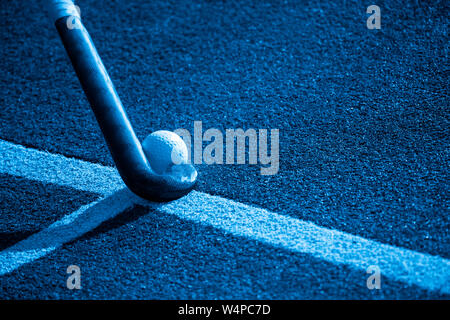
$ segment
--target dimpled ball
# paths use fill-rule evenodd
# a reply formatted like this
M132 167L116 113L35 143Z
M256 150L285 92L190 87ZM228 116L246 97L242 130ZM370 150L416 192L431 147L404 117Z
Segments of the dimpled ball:
M154 132L146 137L142 144L143 150L153 170L158 174L162 174L175 164L184 164L188 163L188 152L187 147L181 137L173 132L164 130L160 130Z

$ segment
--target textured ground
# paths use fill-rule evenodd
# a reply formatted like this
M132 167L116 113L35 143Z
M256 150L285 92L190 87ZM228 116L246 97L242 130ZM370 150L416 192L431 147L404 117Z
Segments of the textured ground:
M359 1L79 1L82 16L141 140L153 130L185 128L193 132L193 121L203 121L203 128L280 129L280 170L276 176L261 176L256 165L199 165L200 179L197 190L382 243L450 259L448 162L449 128L448 95L449 9L444 1L380 1L382 30L366 29L366 4ZM449 297L386 279L380 291L369 291L365 286L366 270L357 270L236 236L200 223L194 223L136 206L44 257L1 277L0 298L397 298L436 298ZM0 71L0 140L108 166L114 166L102 136L54 28L39 2L2 1L0 5ZM8 247L96 199L99 195L3 173L0 177L0 250ZM83 269L83 290L75 292L65 289L66 266L77 263Z

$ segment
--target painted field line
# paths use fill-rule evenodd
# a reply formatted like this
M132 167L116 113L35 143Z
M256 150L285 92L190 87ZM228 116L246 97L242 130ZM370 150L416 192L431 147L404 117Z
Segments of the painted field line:
M66 157L17 145L6 141L0 140L0 173L4 173L33 180L69 187L82 191L90 192L105 195L109 195L120 189L125 187L116 169L84 161Z
M36 258L43 256L56 247L79 236L136 203L188 220L209 225L235 235L253 239L292 251L311 255L335 264L343 264L358 269L364 270L371 265L378 265L383 276L427 289L450 294L450 261L444 258L384 244L346 233L321 227L311 223L226 199L194 191L187 196L172 202L164 204L148 202L133 195L126 189L120 191L123 185L114 169L64 157L26 148L0 140L0 172L20 176L25 178L67 186L80 190L94 192L107 196L104 200L91 204L71 214L44 230L22 241L0 253L0 270L10 272L22 264L33 261L34 255L29 253L37 251ZM64 234L59 239L59 228L65 225ZM32 257L28 261L24 256Z
M64 217L43 230L34 234L27 238L0 252L0 276L11 272L23 265L45 256L63 245L73 240L98 227L101 223L134 206L134 195L127 189L122 189L114 194L102 199L81 207L76 211Z

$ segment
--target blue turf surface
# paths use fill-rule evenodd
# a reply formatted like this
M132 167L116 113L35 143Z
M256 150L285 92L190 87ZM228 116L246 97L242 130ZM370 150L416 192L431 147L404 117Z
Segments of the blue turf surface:
M416 251L449 258L448 114L448 9L444 1L421 2L381 1L377 3L382 9L382 30L368 30L365 25L367 4L356 1L185 1L79 1L82 17L112 78L140 138L157 129L193 128L193 121L203 121L203 128L280 128L280 172L272 177L259 176L259 166L198 166L201 177L197 190L254 205L330 228ZM154 213L141 216L138 207L44 258L1 278L1 298L91 297L202 298L413 298L442 296L393 282L385 285L380 292L370 292L364 287L366 275L301 255L284 252L249 240L233 237L211 228ZM36 3L13 1L0 3L1 51L0 138L23 145L107 165L113 164L94 118L54 28ZM95 199L91 194L1 175L0 248L8 246ZM87 270L85 289L74 294L63 287L66 266L74 260Z
M3 290L0 294L1 298L37 297L48 298L70 298L143 299L253 299L341 299L346 298L361 299L388 298L392 299L435 298L440 296L411 286L406 289L404 284L383 279L383 290L370 292L365 285L367 277L365 271L358 271L324 262L305 255L292 253L253 241L226 235L212 228L185 221L138 207L124 213L52 254L33 263L22 267L10 275L3 276L0 281ZM73 292L64 287L67 276L63 267L75 263L82 269L82 291Z

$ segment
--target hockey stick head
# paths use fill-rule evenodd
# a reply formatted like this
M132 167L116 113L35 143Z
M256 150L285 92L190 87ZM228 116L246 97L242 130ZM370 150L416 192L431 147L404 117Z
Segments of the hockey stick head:
M156 201L168 201L182 197L194 188L198 176L196 168L189 164L172 165L163 174L157 174L152 168L133 129L111 80L86 29L77 16L64 16L57 19L55 24L67 52L84 91L98 122L120 175L125 183L132 192L146 199ZM77 28L67 28L68 19L75 19L77 23ZM60 10L57 14L67 14L64 10Z

